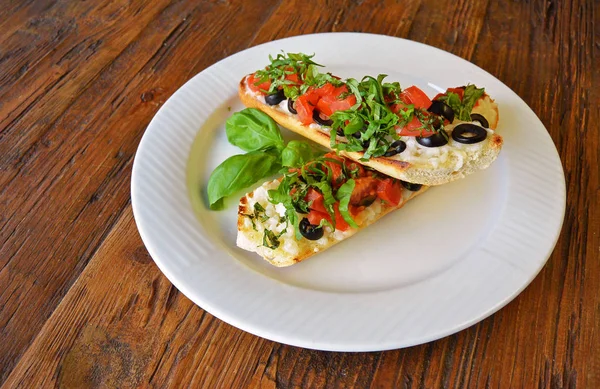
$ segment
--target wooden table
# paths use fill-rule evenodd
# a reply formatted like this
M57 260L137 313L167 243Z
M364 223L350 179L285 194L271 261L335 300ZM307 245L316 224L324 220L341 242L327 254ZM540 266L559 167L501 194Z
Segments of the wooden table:
M0 10L0 353L0 383L7 387L199 387L273 387L526 388L600 388L600 205L599 201L600 43L600 9L594 10L594 0L554 1L423 0L394 3L390 1L180 1L175 0L4 1ZM283 345L245 333L207 314L176 290L153 263L140 240L132 216L129 187L132 161L139 141L150 120L167 98L189 78L221 59L253 45L283 37L323 31L362 31L408 38L446 50L471 61L494 75L519 94L544 122L558 149L565 168L568 200L563 230L553 255L536 279L519 297L493 316L459 333L434 342L402 350L367 353L320 352Z

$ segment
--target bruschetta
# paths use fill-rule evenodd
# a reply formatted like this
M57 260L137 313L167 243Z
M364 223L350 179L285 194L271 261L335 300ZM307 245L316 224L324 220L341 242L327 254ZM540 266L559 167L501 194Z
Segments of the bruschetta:
M359 81L355 79L342 80L328 73L320 72L312 57L302 54L280 54L265 68L242 78L239 85L239 97L246 106L256 108L266 113L281 125L349 158L387 175L404 181L426 185L437 185L449 182L486 168L497 158L503 143L502 137L495 133L499 119L498 106L485 90L472 85L449 89L432 100L416 86L402 89L398 83L384 82L385 75L374 77L367 76Z
M242 198L239 203L237 245L241 248L258 254L273 265L280 267L293 265L350 237L392 211L401 208L406 202L427 190L426 186L404 182L385 175L331 152L308 163L299 169L291 169L283 177L267 182Z

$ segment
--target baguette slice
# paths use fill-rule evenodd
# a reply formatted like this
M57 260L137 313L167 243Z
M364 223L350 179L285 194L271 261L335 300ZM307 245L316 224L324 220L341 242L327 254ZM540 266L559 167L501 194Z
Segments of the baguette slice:
M409 200L424 192L429 187L423 186L417 191L413 192L403 188L402 199L397 206L392 206L379 199L359 213L354 219L358 225L358 229L351 228L345 231L333 230L329 226L324 226L324 234L321 239L313 241L303 238L299 240L295 240L295 231L284 222L280 222L280 217L286 212L282 204L273 204L269 202L267 193L269 189L276 189L281 181L277 179L264 184L252 192L247 194L240 199L238 214L238 233L236 243L238 247L251 252L255 252L273 265L279 267L286 267L302 261L311 256L327 249L337 243L349 238L362 229L372 224L382 217L391 212L402 207ZM277 235L287 227L286 232L279 238L280 244L274 250L263 245L264 231L266 227ZM253 224L249 215L253 214L255 203L259 203L264 209L268 219L263 221L256 220Z
M431 186L450 182L486 168L497 158L503 143L502 137L498 135L491 129L487 129L488 137L482 142L468 145L454 141L451 136L447 145L440 147L424 147L417 143L415 137L400 137L407 143L407 149L401 153L391 157L373 157L366 161L359 161L365 153L357 152L339 151L340 154L389 176L408 182ZM247 87L247 76L241 80L239 87L239 96L245 107L256 108L266 113L282 126L307 138L331 150L329 128L315 123L308 125L302 124L295 115L289 112L286 99L278 105L270 106L265 103L264 96L253 92ZM481 114L488 119L491 128L496 128L498 121L498 105L486 94L472 112ZM456 120L451 124L444 128L450 136L455 126L463 122ZM338 142L343 142L344 138L338 136Z

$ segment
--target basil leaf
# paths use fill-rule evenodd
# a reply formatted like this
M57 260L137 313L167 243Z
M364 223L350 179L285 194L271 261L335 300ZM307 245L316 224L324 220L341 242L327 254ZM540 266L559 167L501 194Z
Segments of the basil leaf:
M303 165L311 160L315 157L315 153L311 146L307 143L303 141L291 140L287 145L282 152L282 165L286 167L299 167Z
M279 247L280 243L278 236L277 236L270 230L266 229L264 230L263 241L263 246L264 246L271 249L275 249Z
M353 219L349 211L349 204L351 196L355 186L355 181L352 179L350 179L337 190L336 196L340 203L339 208L340 213L344 220L353 228L360 228Z
M226 122L226 132L229 142L245 151L249 152L271 148L283 149L284 143L280 130L274 120L260 110L252 108L247 108L239 112L233 114Z
M462 102L463 106L463 110L460 114L460 119L466 121L471 121L470 115L474 106L479 98L483 95L485 91L484 88L477 88L474 84L470 84L465 87L464 94Z
M210 208L216 210L223 208L223 198L250 186L261 179L275 174L281 167L278 156L273 153L257 151L246 154L235 155L227 159L213 170L208 182L207 192Z
M335 214L334 205L336 201L335 197L334 197L332 188L328 181L322 181L320 182L316 182L312 184L314 186L319 189L322 194L324 198L324 205L333 222L335 227Z

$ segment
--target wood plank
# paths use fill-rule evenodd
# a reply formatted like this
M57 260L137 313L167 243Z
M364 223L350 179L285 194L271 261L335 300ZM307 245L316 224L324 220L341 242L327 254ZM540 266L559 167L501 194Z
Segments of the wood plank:
M65 82L40 100L41 106L30 112L52 112L57 118L35 118L25 116L19 120L19 128L39 126L40 132L10 133L0 141L0 146L12 148L4 155L18 153L17 161L2 164L2 177L10 176L0 189L0 209L9 210L0 214L0 284L6 285L0 293L0 375L1 382L87 263L129 200L129 177L132 158L145 126L166 98L195 73L216 61L229 51L240 51L249 43L242 40L232 40L224 33L231 23L239 22L252 6L256 11L262 6L251 2L205 3L193 5L184 1L175 3L164 10L123 49L113 49L109 40L105 49L114 56L105 67L86 84ZM78 97L68 106L63 105L61 93L70 94L74 91ZM86 63L86 51L75 53L72 62ZM249 38L254 27L250 24L239 29L239 33ZM33 142L27 151L20 149L20 142ZM263 15L257 13L254 22L259 23ZM51 108L41 104L48 98ZM29 327L22 327L23 320L29 321ZM123 27L132 22L122 19ZM10 141L14 135L21 141ZM20 304L29 298L30 304Z

